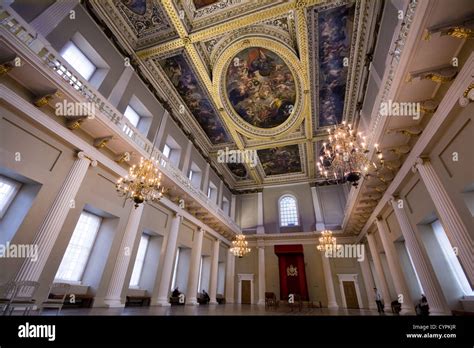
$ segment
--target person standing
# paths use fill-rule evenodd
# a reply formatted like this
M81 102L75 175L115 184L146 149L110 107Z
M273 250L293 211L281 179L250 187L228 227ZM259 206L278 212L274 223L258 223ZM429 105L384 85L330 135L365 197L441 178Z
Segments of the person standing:
M384 309L383 300L381 295L377 288L374 288L375 295L375 299L377 306L378 313L384 313Z

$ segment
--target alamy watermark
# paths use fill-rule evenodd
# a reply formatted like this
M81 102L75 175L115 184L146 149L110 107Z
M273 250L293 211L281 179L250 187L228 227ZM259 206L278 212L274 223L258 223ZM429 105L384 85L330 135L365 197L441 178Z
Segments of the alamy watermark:
M57 116L76 117L86 117L90 119L94 118L95 112L95 103L85 102L69 102L64 100L55 104L55 113Z
M36 262L38 258L38 244L10 244L10 242L6 242L6 244L0 244L0 258L28 258L31 262Z
M257 166L258 157L257 156L257 151L248 149L242 150L231 150L227 147L217 151L217 161L220 163L238 163L247 164L252 168Z
M325 257L330 258L357 258L357 261L360 262L364 261L365 257L365 246L362 244L335 244L327 247L325 251Z
M395 102L391 100L386 101L381 103L379 111L382 116L406 116L411 117L415 120L419 120L421 113L421 102Z

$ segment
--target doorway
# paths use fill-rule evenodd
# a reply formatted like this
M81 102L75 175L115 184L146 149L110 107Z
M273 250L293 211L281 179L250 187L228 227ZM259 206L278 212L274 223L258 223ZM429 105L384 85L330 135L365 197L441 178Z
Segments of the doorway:
M344 293L346 301L347 308L358 309L359 309L359 304L357 299L357 295L355 287L355 283L352 281L342 281L343 285Z
M242 280L241 291L241 303L244 304L251 304L251 281L249 280Z

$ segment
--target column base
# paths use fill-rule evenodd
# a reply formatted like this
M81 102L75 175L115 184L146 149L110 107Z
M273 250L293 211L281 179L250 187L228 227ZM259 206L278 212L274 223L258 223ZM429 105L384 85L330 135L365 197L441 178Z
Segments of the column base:
M315 228L316 226L316 231L320 231L325 230L325 224L323 223L316 223Z
M226 304L233 304L234 303L234 299L232 298L228 298L230 299L226 299Z
M193 297L195 298L190 298L190 299L186 301L185 305L196 306L197 306L200 304L197 302L197 298Z
M257 305L265 305L265 300L264 299L260 299L257 303Z
M104 299L103 302L104 306L111 308L124 308L125 306L124 302L123 304L120 298L112 298L110 299Z
M377 310L377 306L375 305L370 304L368 308L370 310Z
M218 302L216 300L212 300L208 303L211 305L218 305Z
M153 306L170 307L171 305L168 301L167 299L161 299L159 298L154 300L152 298L151 305Z
M403 315L414 315L416 314L414 310L415 309L412 309L408 307L402 307L400 313L398 314Z
M335 302L331 302L329 303L328 304L328 309L339 309L339 307L337 303Z

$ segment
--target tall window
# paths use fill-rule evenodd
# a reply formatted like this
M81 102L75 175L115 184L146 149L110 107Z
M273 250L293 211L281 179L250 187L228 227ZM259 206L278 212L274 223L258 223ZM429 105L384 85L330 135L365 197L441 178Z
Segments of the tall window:
M296 199L293 196L287 195L280 197L279 203L280 223L280 227L298 226L299 224L298 218L297 203Z
M79 74L87 80L89 80L92 76L96 70L96 67L86 55L84 55L82 51L71 41L66 44L66 45L62 51L61 55Z
M130 284L131 287L138 287L142 272L146 254L147 249L149 242L150 237L146 234L142 234L139 245L131 277Z
M180 252L180 248L177 248L177 251L175 261L173 274L171 286L171 290L174 290L176 287L177 273L179 261Z
M474 293L461 266L452 246L450 242L445 233L444 229L439 220L435 220L431 225L433 229L436 238L439 244L451 270L458 283L459 288L463 291L465 295L473 295Z
M54 279L77 282L81 280L91 252L99 229L102 221L100 217L85 211L84 210L81 214L68 246L62 260L57 273Z
M7 178L3 176L0 176L0 220L4 216L9 206L15 197L19 190L21 184L13 180Z
M189 170L188 177L189 180L192 180L193 178L193 174L194 174L193 170Z

